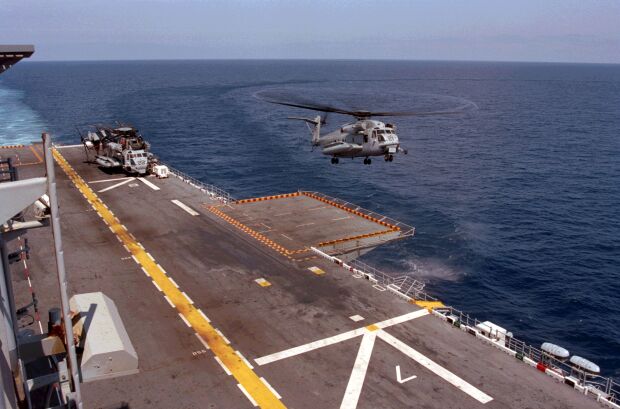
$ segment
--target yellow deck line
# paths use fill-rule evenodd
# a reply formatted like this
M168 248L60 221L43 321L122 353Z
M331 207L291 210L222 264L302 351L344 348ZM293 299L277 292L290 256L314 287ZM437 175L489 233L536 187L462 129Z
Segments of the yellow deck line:
M191 326L201 338L205 340L211 350L261 408L279 408L286 409L286 407L270 389L266 387L257 374L236 354L234 349L226 343L224 339L206 319L194 305L190 303L183 293L149 255L98 197L95 193L77 173L58 151L54 149L54 157L63 170L91 205L97 212L153 281L161 288L163 294L174 306L180 314Z

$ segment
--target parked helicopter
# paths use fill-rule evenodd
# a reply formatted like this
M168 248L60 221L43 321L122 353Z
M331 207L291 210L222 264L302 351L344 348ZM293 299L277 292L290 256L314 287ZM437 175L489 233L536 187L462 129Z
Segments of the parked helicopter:
M90 161L89 154L92 151L95 155L95 162L100 166L104 168L119 168L128 173L143 175L149 172L152 167L157 163L157 160L151 152L149 152L150 144L144 140L138 130L128 125L118 124L117 127L102 125L96 125L92 126L93 129L88 131L84 134L79 128L77 129L85 149L87 161Z
M425 112L415 111L390 112L358 110L348 110L327 105L317 104L310 102L283 101L259 94L255 95L263 101L276 104L328 113L334 113L353 116L357 121L342 125L340 129L321 135L321 125L325 124L325 116L317 116L313 118L295 117L287 117L291 119L304 121L308 126L312 135L312 146L321 148L323 154L331 157L331 164L338 164L340 158L347 158L364 157L363 164L371 165L371 157L382 156L386 162L392 162L395 154L402 153L407 154L408 150L402 147L396 131L397 129L395 125L371 119L373 117L412 116L422 116L445 115L462 113L465 109L476 106L471 102L467 102L454 110Z

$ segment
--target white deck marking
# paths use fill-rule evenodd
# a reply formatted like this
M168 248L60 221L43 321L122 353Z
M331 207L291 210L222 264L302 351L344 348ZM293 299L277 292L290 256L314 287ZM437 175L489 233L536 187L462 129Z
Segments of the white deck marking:
M129 182L135 178L128 178L123 181L98 191L98 193L100 193L105 192L123 185Z
M198 311L206 321L210 323L211 321L204 313L201 309L198 309Z
M214 356L214 358L219 365L220 365L227 375L232 375L232 373L230 371L217 356Z
M254 369L254 366L242 355L240 351L235 351L235 352L239 357L240 358L247 364L250 369Z
M152 281L153 285L156 287L159 292L162 292L162 290L159 286L155 281Z
M296 226L296 228L308 226L313 225L316 223L314 222L308 222L310 223L301 224Z
M274 216L278 217L286 215L289 215L293 213L291 212L287 212L283 213L275 214ZM247 216L246 214L245 216Z
M414 319L424 316L429 314L429 311L425 309L419 309L421 310L414 311L397 317L379 322L374 324L375 325L382 329L408 321Z
M487 403L493 400L493 398L483 392L443 367L428 358L422 354L386 332L380 330L377 336L403 353L418 363L478 401L483 404Z
M184 292L182 292L182 293L186 299L187 299L190 304L194 304L193 300Z
M287 358L305 353L314 350L341 342L351 339L364 334L366 331L365 327L343 333L296 347L262 357L254 360L259 366L267 364Z
M197 216L200 214L185 204L178 200L175 199L170 201L188 213L193 216Z
M172 308L176 309L175 305L172 302L165 294L164 297L165 299Z
M54 149L64 149L69 148L82 147L85 145L81 144L75 144L73 145L56 145L55 144Z
M90 184L100 183L116 181L128 179L133 179L133 177L132 177L124 176L126 177L113 178L109 179L95 180L88 182Z
M198 333L195 333L195 335L205 348L208 350L210 349L209 345L206 342Z
M363 385L377 335L376 331L364 333L358 352L340 408L343 409L356 409Z
M156 191L160 190L160 188L154 184L143 177L137 179L147 186Z
M366 327L356 329L330 337L315 341L258 358L253 360L260 366L265 365L280 360L298 355L317 349L351 339L366 333ZM373 324L380 328L384 328L421 317L430 313L425 309L421 309L397 317Z
M363 318L365 317L363 317L359 315L355 315L348 317L355 322L357 322L365 319Z
M182 320L187 326L191 328L191 324L187 320L181 313L178 314Z
M326 206L320 206L316 207L308 209L308 211L313 211L323 209L328 207Z
M415 375L411 376L403 379L401 375L400 365L396 365L395 370L396 368L396 377L398 382L402 384L403 383L407 382L410 380L416 379L418 377Z
M283 233L280 233L281 235L282 236L289 240L293 240L292 238L287 235Z
M261 377L260 379L265 385L277 398L281 400L282 397L279 394L267 381L264 377Z
M237 385L242 392L246 397L252 404L255 407L259 406L258 405L256 401L252 398L246 390L241 384L237 384Z
M215 328L215 330L222 339L228 344L230 344L230 342L223 334L219 329Z
M342 220L349 219L352 217L350 216L344 216L346 217L341 217L332 219L332 221L337 221Z

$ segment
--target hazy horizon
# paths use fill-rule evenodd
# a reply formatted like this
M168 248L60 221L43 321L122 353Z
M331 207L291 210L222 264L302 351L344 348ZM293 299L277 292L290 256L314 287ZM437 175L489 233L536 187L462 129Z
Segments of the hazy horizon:
M508 3L485 0L435 2L427 0L420 1L392 0L380 3L370 0L333 2L324 0L287 2L283 0L254 1L250 0L212 1L188 0L94 0L87 3L71 0L60 3L33 3L14 0L5 0L1 12L0 37L3 43L34 44L37 50L32 61L220 60L242 59L255 60L375 60L588 63L620 64L620 2L605 0L595 2L526 0Z

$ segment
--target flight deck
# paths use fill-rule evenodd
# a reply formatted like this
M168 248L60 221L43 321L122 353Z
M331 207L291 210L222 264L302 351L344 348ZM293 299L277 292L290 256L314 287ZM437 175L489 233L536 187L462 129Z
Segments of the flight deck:
M160 179L103 173L96 165L85 162L82 147L59 147L55 154L64 248L71 292L102 291L115 302L139 359L139 373L82 385L85 408L293 408L297 409L334 408L598 408L598 403L436 317L431 311L381 288L319 255L312 248L347 259L385 242L413 234L413 228L317 192L296 192L247 200L227 201L212 197L179 178ZM15 294L25 304L34 290L39 298L39 312L58 304L45 289L57 285L53 273L53 253L49 228L29 231L29 246L37 249L26 263L13 271ZM22 179L43 174L41 145L3 149L0 155L14 155ZM28 326L36 333L40 331L36 321Z

